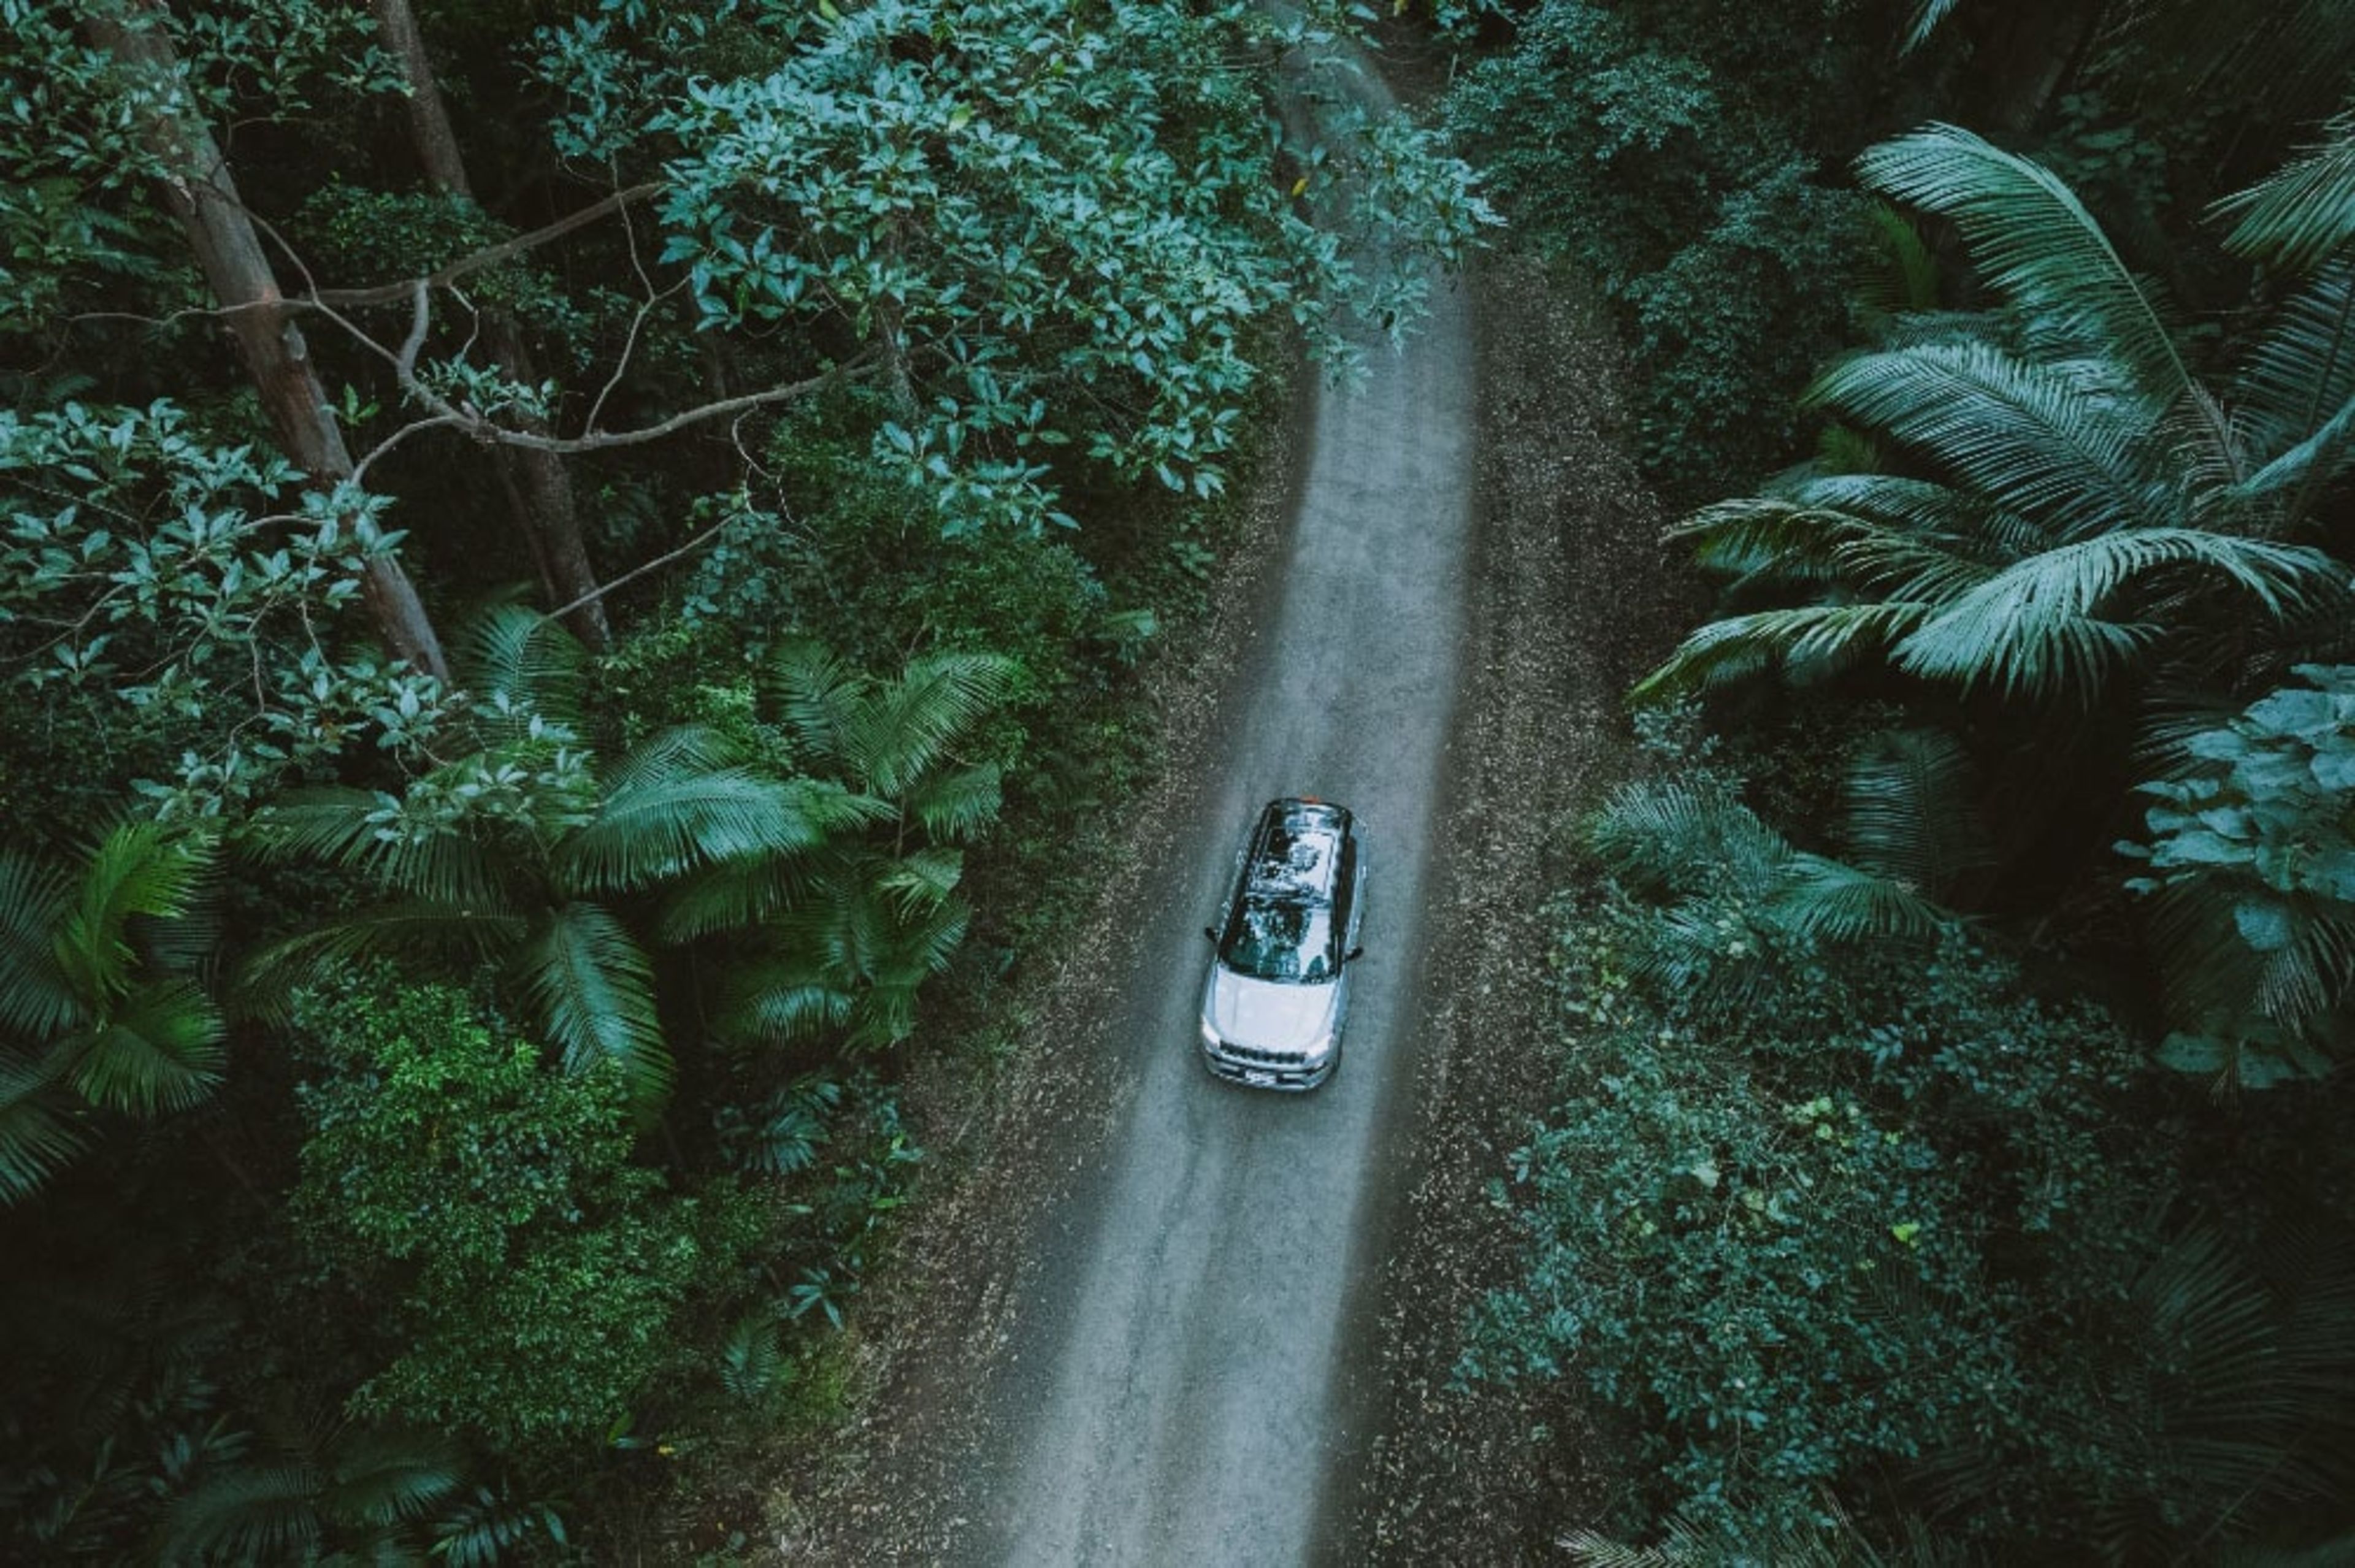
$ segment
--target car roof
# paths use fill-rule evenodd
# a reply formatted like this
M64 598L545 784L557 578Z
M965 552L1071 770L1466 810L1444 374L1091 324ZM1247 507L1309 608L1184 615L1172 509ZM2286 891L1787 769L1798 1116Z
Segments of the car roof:
M1330 901L1337 880L1341 846L1348 831L1350 816L1345 808L1301 796L1273 800L1263 809L1251 844L1246 894L1254 899Z

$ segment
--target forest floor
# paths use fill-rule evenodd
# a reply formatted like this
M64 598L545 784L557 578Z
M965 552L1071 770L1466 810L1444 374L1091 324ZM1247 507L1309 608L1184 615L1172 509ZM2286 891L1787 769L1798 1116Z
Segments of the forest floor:
M1353 1358L1370 1437L1323 1504L1323 1555L1337 1563L1498 1563L1538 1560L1562 1524L1593 1517L1614 1471L1570 1399L1508 1391L1451 1392L1447 1385L1465 1311L1511 1268L1517 1238L1487 1191L1553 1092L1553 1071L1540 1051L1550 939L1543 914L1566 825L1617 778L1625 754L1620 694L1686 624L1659 538L1662 517L1634 467L1616 347L1599 307L1529 260L1495 256L1473 274L1479 384L1478 517L1469 580L1473 633L1456 715L1433 905L1423 913L1430 980L1420 1000L1410 1157L1390 1194L1370 1341ZM1116 1067L1071 1053L1016 1053L986 1061L936 1061L911 1087L912 1131L936 1159L884 1271L868 1285L846 1349L850 1420L819 1445L776 1454L762 1560L831 1563L938 1561L988 1500L960 1494L973 1472L957 1458L992 1439L967 1393L1013 1342L1012 1307L1025 1286L1007 1261L1040 1255L1039 1229L1099 1152L1117 1097ZM1169 759L1159 782L1127 813L1122 862L1147 865L1211 754L1221 682L1274 586L1296 464L1284 443L1266 455L1219 603L1181 658L1166 658L1154 678ZM1089 1016L1110 1005L1095 977L1132 938L1135 880L1112 869L1102 903L1070 933L1060 956L1031 963L1021 1029L1030 1039L1089 1039Z

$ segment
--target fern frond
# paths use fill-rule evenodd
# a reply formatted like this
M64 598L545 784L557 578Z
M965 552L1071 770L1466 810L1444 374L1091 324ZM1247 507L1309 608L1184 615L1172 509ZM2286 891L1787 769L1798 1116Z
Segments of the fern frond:
M608 1061L617 1068L634 1104L645 1114L659 1106L668 1092L674 1071L655 1010L652 967L634 939L610 912L578 901L552 912L516 954L515 968L536 1020L575 1072Z

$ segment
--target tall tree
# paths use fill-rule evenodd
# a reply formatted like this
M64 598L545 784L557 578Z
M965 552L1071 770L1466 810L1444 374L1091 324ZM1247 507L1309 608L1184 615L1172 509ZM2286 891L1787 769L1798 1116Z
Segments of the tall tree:
M109 0L84 21L90 37L121 63L125 80L124 108L135 120L139 137L159 174L158 191L189 241L281 444L305 475L332 490L353 485L356 472L325 387L224 156L200 115L155 0ZM367 600L379 630L395 652L417 668L438 676L448 672L440 641L414 585L396 557L379 554L362 566Z
M513 607L491 615L466 637L459 674L479 699L483 747L414 779L402 794L334 787L294 794L257 818L252 843L264 856L325 861L362 873L383 900L269 947L249 973L248 992L260 1010L277 1011L293 989L349 957L406 953L496 964L523 1015L576 1066L617 1063L642 1113L658 1108L673 1077L650 956L628 917L632 901L720 868L763 867L815 851L837 822L868 815L837 788L776 780L719 733L690 726L666 731L605 767L579 740L579 645L533 611Z
M563 456L545 446L497 443L491 451L520 526L529 541L546 589L556 605L568 608L565 624L590 647L602 649L611 638L610 626L581 528L575 495ZM417 18L407 0L372 0L381 38L400 69L406 90L412 143L429 179L442 194L471 204L474 197L463 155ZM511 382L529 386L538 379L516 320L506 311L493 310L485 322L488 347L500 372ZM547 421L528 406L518 411L517 429L543 438L552 433Z
M2301 380L2304 413L2265 421L2238 421L2191 369L2160 306L2069 189L2043 168L1953 127L1936 127L1872 148L1859 165L1870 188L1955 221L2009 311L1979 318L1934 318L1910 340L1837 364L1817 381L1809 400L1881 443L1883 470L1859 473L1838 463L1806 464L1761 496L1712 505L1682 527L1706 564L1802 594L1813 603L1741 614L1700 628L1639 689L1653 693L1726 679L1774 665L1817 675L1871 655L1922 678L2049 699L2072 692L2088 699L2116 674L2163 667L2188 684L2212 683L2267 653L2263 632L2343 602L2346 571L2312 543L2312 509L2295 498L2344 472L2347 452L2316 443L2338 418L2355 353L2331 337L2331 312L2290 310L2253 359ZM2269 656L2278 668L2296 652L2286 635Z

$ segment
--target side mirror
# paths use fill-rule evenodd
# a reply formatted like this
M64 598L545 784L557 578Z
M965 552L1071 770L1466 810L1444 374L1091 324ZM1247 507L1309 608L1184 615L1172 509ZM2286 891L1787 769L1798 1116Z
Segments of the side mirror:
M1214 944L1218 942L1218 934L1214 926L1207 925L1202 928L1204 936Z
M1364 956L1365 949L1361 944L1350 949L1344 957L1344 963L1353 962Z

